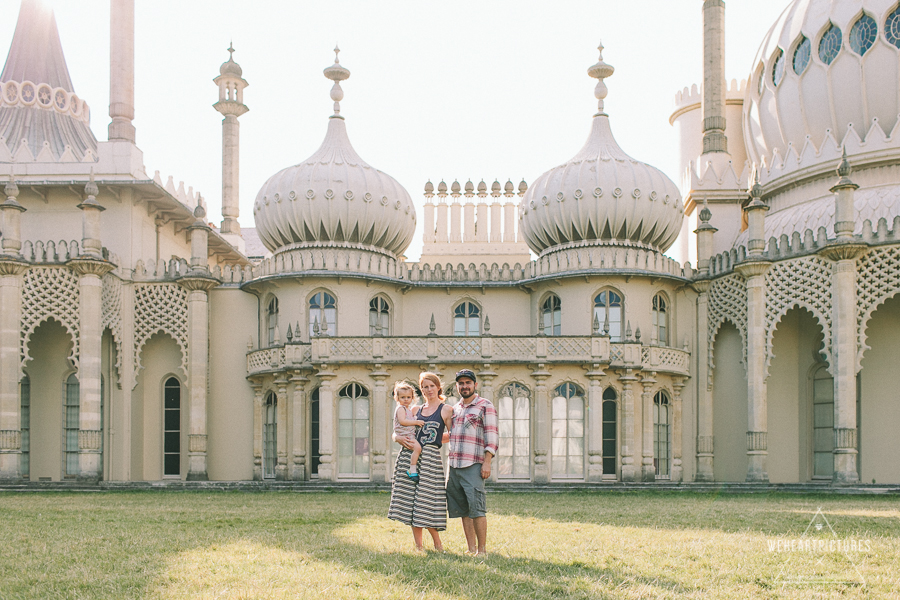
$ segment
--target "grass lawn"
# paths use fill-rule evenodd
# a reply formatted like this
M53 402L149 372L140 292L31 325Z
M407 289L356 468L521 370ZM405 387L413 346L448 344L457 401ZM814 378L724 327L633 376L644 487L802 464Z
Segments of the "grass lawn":
M387 598L469 599L488 598L743 598L900 597L900 501L895 497L760 495L703 495L687 493L644 493L488 494L490 557L480 561L466 555L460 522L452 521L443 536L447 554L415 553L409 529L385 518L389 497L387 493L201 493L187 492L15 493L0 493L0 599L35 598L305 598L328 599Z

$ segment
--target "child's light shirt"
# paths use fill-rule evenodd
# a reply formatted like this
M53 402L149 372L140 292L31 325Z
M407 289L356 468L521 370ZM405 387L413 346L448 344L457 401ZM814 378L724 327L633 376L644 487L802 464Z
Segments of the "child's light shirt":
M399 419L402 414L405 419L413 419L414 416L410 407L406 407L402 405L398 405L394 413L393 426L394 434L398 437L414 437L416 432L416 426L407 426L401 425Z

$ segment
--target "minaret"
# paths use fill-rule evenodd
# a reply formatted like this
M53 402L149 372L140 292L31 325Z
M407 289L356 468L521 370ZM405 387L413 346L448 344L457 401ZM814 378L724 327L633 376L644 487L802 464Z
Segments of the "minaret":
M243 102L243 90L248 84L242 77L242 68L232 60L234 49L231 44L228 49L230 59L220 66L220 75L213 80L219 86L219 100L213 107L224 116L222 123L222 212L221 234L226 235L230 234L240 236L239 215L239 126L238 117L246 113L249 109Z
M136 143L135 127L132 123L134 112L134 0L111 0L110 25L110 94L109 115L112 120L108 129L109 141L124 141Z
M725 4L723 0L705 0L703 7L703 53L704 75L702 103L703 127L703 153L727 152L727 139L725 133L726 122L725 115L725 26L724 22Z

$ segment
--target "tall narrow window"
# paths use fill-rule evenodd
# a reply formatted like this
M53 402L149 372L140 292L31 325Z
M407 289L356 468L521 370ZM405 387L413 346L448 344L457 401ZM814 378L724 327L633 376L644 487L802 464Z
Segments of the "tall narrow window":
M900 49L900 6L898 6L886 18L884 26L884 32L886 40L891 44Z
M277 399L275 393L269 392L266 397L264 408L263 439L263 478L274 478L277 458Z
M277 326L278 328L278 315L279 309L277 297L272 297L268 304L266 314L267 336L269 346L275 345Z
M653 336L652 342L662 346L668 346L668 339L667 301L662 294L658 294L653 297L652 304Z
M320 433L319 404L319 388L315 388L310 396L310 478L318 478L318 470L320 463Z
M333 296L326 292L318 292L311 297L309 301L309 332L311 337L316 335L315 328L318 327L318 335L336 336L336 302Z
M841 29L832 24L823 35L819 42L818 51L820 60L827 65L831 64L837 56L842 46L842 33Z
M854 24L851 29L849 39L850 46L853 51L861 56L865 54L873 45L877 36L877 23L870 15L863 14Z
M809 39L804 36L801 36L801 40L795 50L792 63L794 72L798 75L801 75L805 70L810 60L811 54L811 44Z
M471 302L463 302L454 309L454 336L478 336L480 333L480 310L478 306Z
M595 297L594 304L594 314L599 324L601 330L606 330L607 326L611 341L618 342L622 341L622 332L623 302L621 296L612 290L604 290Z
M181 475L181 383L174 377L169 377L164 384L164 444L163 453L164 468L163 475L169 477L176 477Z
M834 421L834 380L824 366L816 371L813 382L813 478L831 479L833 475L834 463L833 453Z
M671 408L668 396L665 391L659 391L654 397L654 465L657 478L667 479L670 475L671 421Z
M615 479L617 474L617 393L611 386L603 391L602 416L602 458L603 474L604 478Z
M497 403L499 434L500 440L497 461L497 474L499 478L530 479L530 394L528 389L519 383L511 383L500 389L499 398Z
M351 383L340 390L338 402L338 444L338 459L339 475L350 477L368 477L369 473L369 395L367 389L355 383Z
M26 374L20 382L20 400L21 406L20 421L21 443L20 472L22 477L26 479L30 478L30 410L31 406L30 399L30 378Z
M571 383L565 383L555 388L555 396L552 401L551 415L552 437L551 445L552 455L552 472L554 477L561 478L583 478L584 458L584 391L578 386Z
M785 56L782 49L778 47L772 69L772 82L777 87L783 79L785 68Z
M369 333L373 336L385 336L390 335L390 310L387 301L381 297L375 297L370 301L369 314Z
M543 303L541 309L541 327L543 335L555 335L557 336L561 334L561 302L558 296L554 295L550 295Z
M79 473L79 440L80 418L80 387L79 382L75 374L71 374L68 378L65 385L64 422L64 440L65 468L64 477L76 477Z

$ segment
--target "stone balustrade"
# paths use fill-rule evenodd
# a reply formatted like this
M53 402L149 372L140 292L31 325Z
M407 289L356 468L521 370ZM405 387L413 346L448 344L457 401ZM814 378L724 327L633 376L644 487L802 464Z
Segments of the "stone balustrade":
M514 336L454 337L426 336L418 337L313 337L311 342L292 343L249 351L247 355L247 368L249 376L308 368L317 363L383 363L400 364L488 362L499 363L575 363L594 362L615 367L626 367L689 376L690 354L687 350L660 346L645 346L638 342L611 343L607 336L544 336L526 337Z

